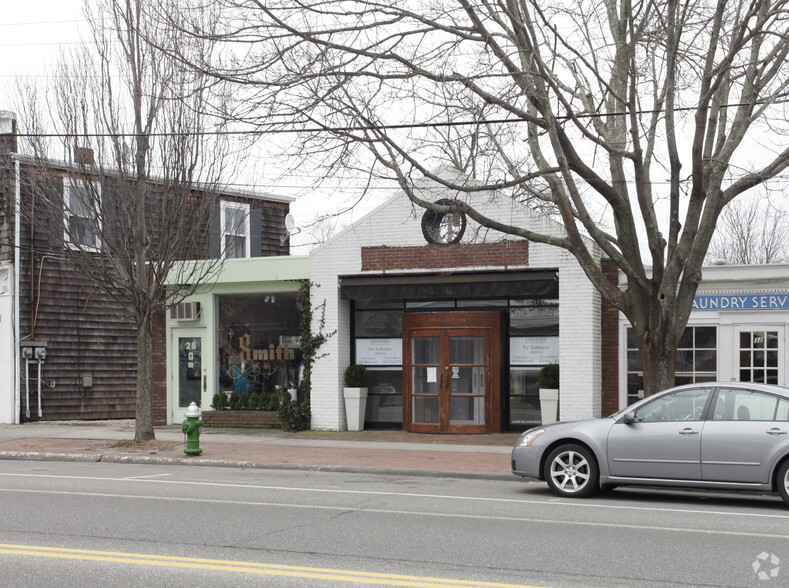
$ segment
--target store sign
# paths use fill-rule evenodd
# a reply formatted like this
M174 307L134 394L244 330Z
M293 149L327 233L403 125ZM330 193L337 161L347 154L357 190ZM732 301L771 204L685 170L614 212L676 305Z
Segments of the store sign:
M402 339L398 338L385 338L381 339L356 339L356 363L367 366L402 365Z
M510 365L542 365L559 362L559 337L512 337L510 340Z
M789 309L789 293L780 293L778 294L749 294L727 295L699 295L694 298L693 310L698 311L739 310L774 310Z

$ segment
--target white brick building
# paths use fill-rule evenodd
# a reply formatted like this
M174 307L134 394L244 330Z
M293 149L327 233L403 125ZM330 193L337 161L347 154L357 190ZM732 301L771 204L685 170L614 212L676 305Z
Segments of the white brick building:
M320 315L320 305L325 305L325 332L337 331L321 349L312 374L312 428L344 431L346 422L343 394L343 372L351 362L366 365L370 373L366 427L398 427L418 431L453 432L492 432L523 429L540 422L536 376L543 365L572 357L572 361L561 362L560 418L564 420L599 416L601 403L600 297L571 255L561 249L528 242L483 228L468 219L462 239L453 244L429 244L423 228L437 228L443 215L424 218L425 210L414 206L402 192L314 251L309 258L315 321ZM560 234L562 226L496 193L457 196L474 200L474 204L495 219L540 231ZM432 201L450 197L442 186L426 184L422 189L423 198Z

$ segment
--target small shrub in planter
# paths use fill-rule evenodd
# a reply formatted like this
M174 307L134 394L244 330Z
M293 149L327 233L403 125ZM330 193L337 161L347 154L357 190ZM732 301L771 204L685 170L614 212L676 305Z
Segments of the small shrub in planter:
M558 362L545 365L540 371L538 378L538 384L539 388L548 389L559 389L559 373L560 371Z
M278 385L271 394L269 398L267 406L267 410L271 411L278 410L281 405L281 399L280 390Z
M229 408L232 410L236 410L238 407L239 399L239 395L235 392L234 392L230 394L228 401Z
M250 395L249 400L249 409L254 410L260 410L260 392L255 392Z
M239 395L237 407L240 410L245 410L249 408L249 404L250 398L248 394Z
M367 369L363 366L355 364L351 364L346 369L344 377L345 381L345 386L349 388L366 388L368 385L368 376Z
M227 394L221 392L214 395L211 405L212 408L217 411L228 410L228 399Z

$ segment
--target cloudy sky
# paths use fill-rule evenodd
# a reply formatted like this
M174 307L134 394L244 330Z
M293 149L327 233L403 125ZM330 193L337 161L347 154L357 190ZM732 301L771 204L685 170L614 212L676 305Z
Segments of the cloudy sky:
M15 91L19 81L33 79L43 83L49 78L61 52L77 45L89 38L86 21L83 15L83 0L0 0L2 4L0 15L0 110L19 110ZM292 253L307 254L314 240L307 225L316 217L338 210L343 210L355 202L358 195L353 186L343 192L317 193L304 187L298 178L283 180L273 174L261 171L247 178L238 179L238 187L294 196L298 199L291 207L297 226L304 228L292 241ZM338 220L338 226L346 225L367 213L394 192L389 189L381 190ZM258 154L250 168L260 170L270 169L263 154Z

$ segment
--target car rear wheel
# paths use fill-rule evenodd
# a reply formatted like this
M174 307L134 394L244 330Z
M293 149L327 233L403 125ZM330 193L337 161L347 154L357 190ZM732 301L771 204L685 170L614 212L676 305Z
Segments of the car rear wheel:
M786 459L778 469L776 475L776 487L785 504L789 505L789 459Z
M599 477L598 465L591 451L581 446L573 444L567 444L557 448L550 453L546 462L544 473L546 481L553 492L561 496L572 497L587 497L597 490Z

